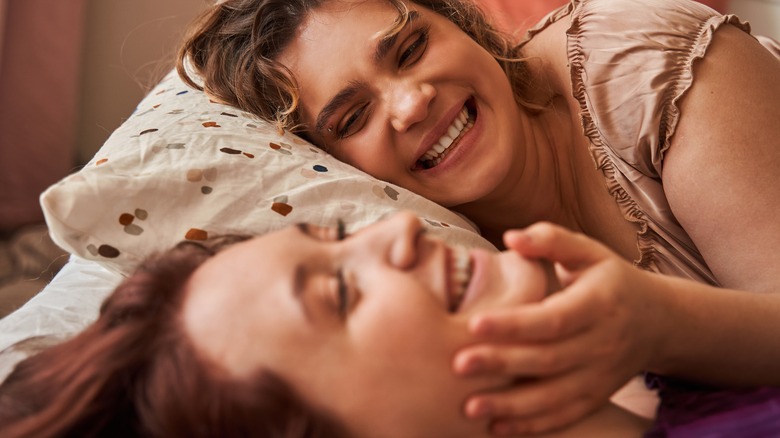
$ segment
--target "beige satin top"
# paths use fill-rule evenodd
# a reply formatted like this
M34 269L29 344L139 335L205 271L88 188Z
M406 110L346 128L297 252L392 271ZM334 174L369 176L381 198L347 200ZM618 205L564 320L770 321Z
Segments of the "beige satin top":
M695 79L691 66L705 55L714 32L725 24L732 24L749 33L749 25L730 15L724 16L701 4L684 0L652 0L654 13L648 13L647 0L572 0L570 4L554 12L529 31L528 38L532 38L552 23L564 19L570 20L567 43L573 93L580 105L583 128L590 141L590 152L597 166L602 170L609 188L627 220L639 224L638 243L640 257L634 264L644 269L718 285L718 281L708 267L691 239L675 218L665 196L662 177L664 158L680 116L677 103ZM780 58L780 45L770 39L759 38L760 42Z

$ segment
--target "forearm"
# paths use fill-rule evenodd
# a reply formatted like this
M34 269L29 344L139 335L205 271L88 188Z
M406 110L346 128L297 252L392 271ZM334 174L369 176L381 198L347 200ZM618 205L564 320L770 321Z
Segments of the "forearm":
M656 350L649 370L665 375L676 376L700 382L726 386L759 385L780 385L780 375L777 371L780 357L780 293L759 293L718 288L672 277L655 276L659 284L658 293L663 305L654 317L660 329Z

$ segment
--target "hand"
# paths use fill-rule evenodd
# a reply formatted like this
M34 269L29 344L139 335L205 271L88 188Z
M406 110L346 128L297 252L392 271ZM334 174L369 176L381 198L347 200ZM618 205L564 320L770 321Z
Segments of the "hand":
M511 387L470 396L464 408L469 418L492 418L492 432L501 435L546 432L566 426L584 417L605 404L611 395L647 366L653 353L658 336L657 325L663 323L663 307L655 297L659 276L637 269L595 240L548 223L540 223L521 231L507 232L504 237L506 246L526 257L546 259L555 263L556 276L563 289L539 302L510 308L487 311L472 318L469 328L481 342L462 349L454 358L454 370L462 376L502 375L516 379Z

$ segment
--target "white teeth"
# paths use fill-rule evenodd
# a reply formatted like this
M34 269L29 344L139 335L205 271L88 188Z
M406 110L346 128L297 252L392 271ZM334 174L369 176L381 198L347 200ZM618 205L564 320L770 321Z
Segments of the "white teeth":
M450 272L450 282L452 290L451 310L454 311L458 309L461 303L471 277L471 262L468 250L462 247L453 247L451 250L452 258Z
M459 119L461 118L457 118L454 123L454 127L456 128L457 132L459 132L463 129L464 123ZM451 128L450 128L451 130L453 129Z
M469 119L468 110L464 107L455 119L444 135L427 151L423 155L421 159L423 167L430 168L438 165L448 149L452 146L455 141L472 127L474 122Z

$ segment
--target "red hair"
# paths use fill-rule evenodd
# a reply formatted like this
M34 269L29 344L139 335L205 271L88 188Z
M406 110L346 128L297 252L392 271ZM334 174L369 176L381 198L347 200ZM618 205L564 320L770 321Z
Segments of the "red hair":
M103 302L98 320L76 337L21 362L0 388L0 435L6 438L19 437L91 436L210 437L214 436L323 437L345 436L339 425L325 415L309 408L284 382L269 371L259 369L252 379L240 380L229 376L218 367L199 356L181 327L179 315L183 300L186 281L195 269L222 246L237 240L232 238L205 245L184 242L168 252L148 259Z

